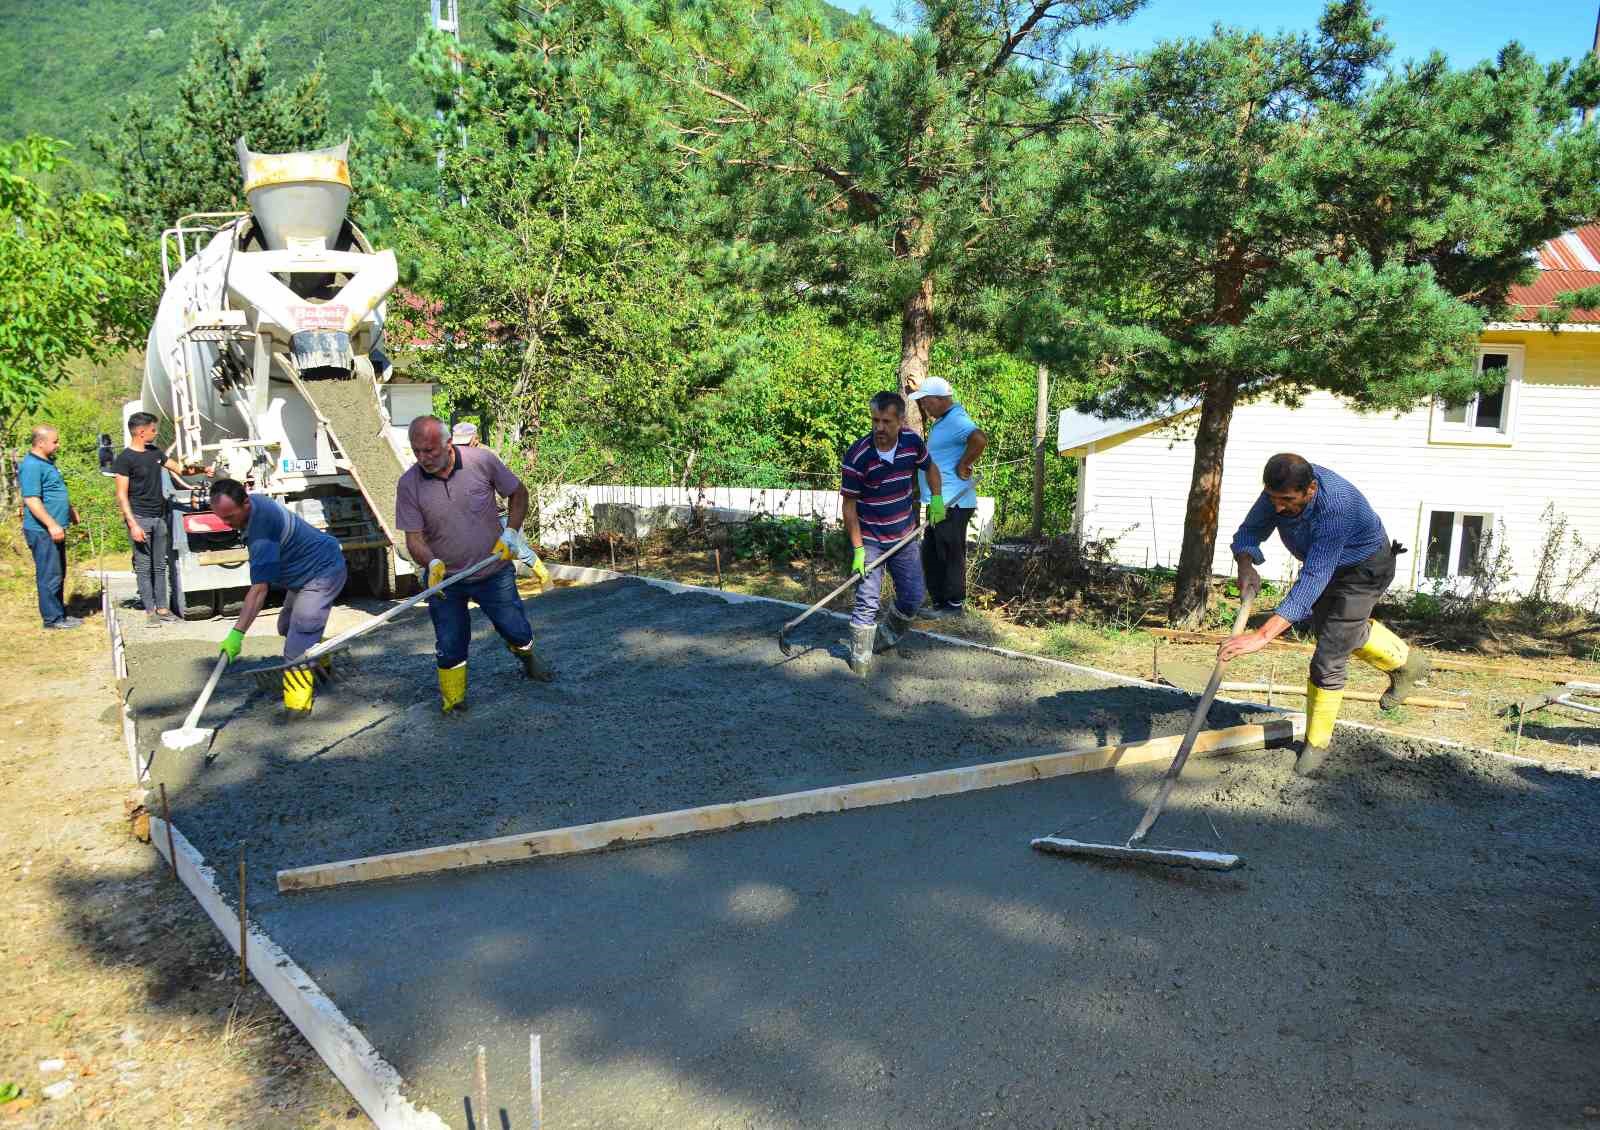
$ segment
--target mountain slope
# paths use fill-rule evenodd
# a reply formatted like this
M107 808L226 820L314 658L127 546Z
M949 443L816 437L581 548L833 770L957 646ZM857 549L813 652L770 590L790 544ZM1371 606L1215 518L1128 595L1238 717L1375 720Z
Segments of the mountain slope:
M88 159L81 145L92 132L109 128L109 113L134 93L150 95L160 107L176 99L176 77L188 62L191 41L204 16L205 6L192 0L16 0L0 4L0 137L40 132L79 143L78 159ZM428 21L428 0L320 0L314 5L284 0L235 0L229 5L240 15L247 30L263 32L275 82L302 72L320 52L325 58L335 124L346 129L358 126L369 104L367 89L375 69L416 102L423 97L406 64ZM461 2L464 36L480 35L481 3Z

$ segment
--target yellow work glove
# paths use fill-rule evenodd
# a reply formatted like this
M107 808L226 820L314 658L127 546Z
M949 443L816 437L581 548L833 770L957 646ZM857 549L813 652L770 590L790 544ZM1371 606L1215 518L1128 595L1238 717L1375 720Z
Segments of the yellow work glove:
M532 572L538 582L541 586L548 586L551 582L550 572L536 552L532 555Z
M436 558L429 562L427 569L427 587L431 589L442 583L446 576L446 567L442 560Z
M227 656L230 662L238 660L244 638L244 634L235 628L229 631L219 646L219 653Z

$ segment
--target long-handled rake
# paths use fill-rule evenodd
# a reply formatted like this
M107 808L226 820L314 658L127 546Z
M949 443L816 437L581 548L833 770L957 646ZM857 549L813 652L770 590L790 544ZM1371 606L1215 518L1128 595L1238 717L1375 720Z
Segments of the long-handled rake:
M1219 688L1225 663L1219 658L1193 714L1182 742L1138 824L1124 844L1084 842L1057 834L1033 839L1030 844L1036 849L1057 854L1091 856L1214 870L1228 870L1242 865L1242 857L1233 854L1198 850L1152 848L1144 846L1144 840L1160 815L1192 750ZM1241 593L1241 602L1231 635L1243 633L1256 593L1252 590Z
M249 672L263 689L273 690L273 677L284 671L293 671L307 678L332 678L331 655L362 636L377 629L432 596L457 583L470 577L501 558L497 555L491 555L384 611L379 615L333 638L315 645L300 656L264 667L251 668Z
M814 614L826 606L835 598L863 579L864 574L852 573L846 580L829 593L796 617L785 623L778 634L778 644L784 655L789 656L795 654L787 638L788 633ZM907 533L865 567L868 573L876 569L925 530L927 524L923 522Z

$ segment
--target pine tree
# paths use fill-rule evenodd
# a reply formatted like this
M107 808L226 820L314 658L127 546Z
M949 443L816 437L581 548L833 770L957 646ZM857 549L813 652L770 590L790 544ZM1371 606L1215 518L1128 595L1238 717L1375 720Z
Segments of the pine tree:
M835 11L808 0L708 0L623 13L641 69L664 85L666 141L707 179L707 226L731 244L725 267L777 300L816 299L861 320L895 319L901 328L897 387L911 393L928 373L930 352L941 323L985 324L1006 304L993 280L1036 258L1026 220L1052 149L1041 141L1076 101L1088 57L1070 48L1071 33L1128 16L1143 0L929 0L916 6L916 31L896 36L862 18L840 22Z
M261 34L246 39L238 16L220 4L209 9L202 30L195 35L188 64L178 79L176 105L159 107L146 98L137 98L113 117L113 132L93 137L89 144L102 161L124 216L137 232L158 233L187 213L245 210L235 144L242 136L256 152L293 152L327 145L329 107L321 58L298 78L273 84Z
M1406 410L1435 396L1459 400L1485 379L1474 372L1475 343L1482 320L1502 314L1508 288L1530 272L1530 250L1600 211L1600 135L1572 112L1600 94L1595 63L1541 65L1513 43L1493 62L1453 71L1440 56L1381 72L1389 47L1363 0L1330 3L1315 33L1274 35L1219 28L1207 39L1163 43L1103 87L1085 118L1095 124L1061 137L1053 225L1057 279L1073 348L1091 353L1102 392L1090 406L1107 415L1150 415L1183 400L1199 402L1198 430L1172 620L1193 625L1207 608L1228 426L1237 403L1261 396L1292 404L1313 388L1334 392L1360 410ZM1346 468L1358 480L1383 468Z

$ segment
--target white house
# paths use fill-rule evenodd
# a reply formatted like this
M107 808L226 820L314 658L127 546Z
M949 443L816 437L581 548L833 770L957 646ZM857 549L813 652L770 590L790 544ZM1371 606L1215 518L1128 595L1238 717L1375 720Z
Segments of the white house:
M1600 310L1580 311L1554 332L1538 324L1541 309L1562 292L1600 284L1600 225L1590 225L1552 241L1541 250L1539 279L1512 291L1518 320L1487 325L1479 349L1480 365L1506 370L1504 389L1459 406L1433 405L1398 415L1362 415L1331 394L1314 393L1295 411L1268 402L1241 405L1233 417L1225 461L1215 571L1234 572L1228 541L1260 490L1262 465L1274 452L1293 451L1342 474L1364 492L1391 535L1413 550L1399 561L1396 586L1423 589L1470 571L1481 532L1502 527L1511 550L1512 588L1525 589L1532 578L1547 530L1541 516L1552 504L1590 546L1600 545ZM1081 461L1075 528L1084 539L1115 538L1114 557L1125 564L1177 564L1194 453L1192 439L1197 413L1192 405L1180 405L1162 419L1102 420L1065 411L1059 420L1058 451ZM1273 538L1262 575L1287 579L1296 565Z

